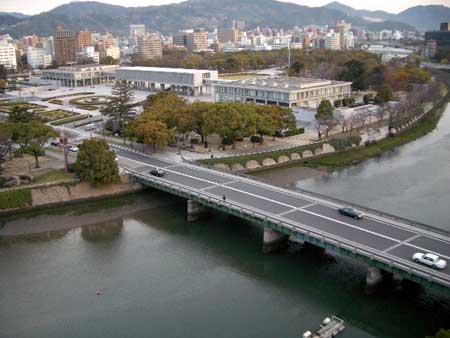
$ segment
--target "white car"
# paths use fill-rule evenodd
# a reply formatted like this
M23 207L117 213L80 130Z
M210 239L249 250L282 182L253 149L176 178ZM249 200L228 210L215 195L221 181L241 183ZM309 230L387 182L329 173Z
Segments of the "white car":
M443 260L438 256L434 254L428 253L415 253L412 257L412 259L416 262L426 265L436 269L444 269L446 266L446 261Z
M72 152L78 152L79 150L79 148L75 145L73 145L69 147L68 150Z

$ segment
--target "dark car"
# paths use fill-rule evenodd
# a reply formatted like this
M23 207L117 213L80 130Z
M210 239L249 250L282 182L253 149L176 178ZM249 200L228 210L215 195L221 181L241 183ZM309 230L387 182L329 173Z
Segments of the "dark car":
M361 219L365 216L363 213L359 212L355 209L350 207L342 207L338 209L338 212L343 215L357 219Z
M157 177L162 177L166 174L165 173L163 170L159 169L154 169L150 171L150 174Z
M57 141L53 141L49 143L51 144L49 145L57 147L61 144Z

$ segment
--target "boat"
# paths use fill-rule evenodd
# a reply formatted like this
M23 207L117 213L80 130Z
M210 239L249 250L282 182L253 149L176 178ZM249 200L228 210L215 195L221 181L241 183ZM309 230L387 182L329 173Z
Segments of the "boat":
M302 338L330 338L335 337L342 332L345 328L343 320L335 316L326 317L323 321L318 330L313 332L307 331L303 334Z

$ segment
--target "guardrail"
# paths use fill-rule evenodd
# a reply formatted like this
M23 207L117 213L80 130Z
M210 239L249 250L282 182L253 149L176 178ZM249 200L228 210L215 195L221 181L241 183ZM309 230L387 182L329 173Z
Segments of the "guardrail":
M450 288L450 277L440 272L435 271L432 275L424 268L410 261L390 255L390 254L378 251L366 246L352 241L314 228L303 223L285 220L280 220L280 216L267 214L255 208L240 203L235 201L224 201L219 197L204 191L200 191L179 183L170 183L160 178L148 176L130 169L124 170L145 184L160 188L164 187L169 189L169 192L177 192L182 195L193 196L201 200L207 205L211 204L216 206L234 210L255 220L260 220L270 224L276 228L286 229L294 233L298 233L307 238L313 238L321 242L325 242L339 249L343 249L354 254L358 254L381 263L385 265L405 272L410 275L415 275L424 279L429 282L433 282Z

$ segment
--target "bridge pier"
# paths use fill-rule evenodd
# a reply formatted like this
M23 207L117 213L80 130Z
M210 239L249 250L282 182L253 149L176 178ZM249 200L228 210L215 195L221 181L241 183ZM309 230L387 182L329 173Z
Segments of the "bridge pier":
M366 277L366 292L371 293L372 293L381 286L386 285L390 285L392 281L393 277L393 274L391 273L375 267L369 267L368 270Z
M288 242L289 236L266 227L264 228L263 241L263 247L262 249L263 253L269 253L273 252L278 251L287 247L288 246Z
M187 221L190 222L194 222L200 219L202 216L206 214L208 210L207 207L206 207L199 203L195 201L191 200L187 200Z

